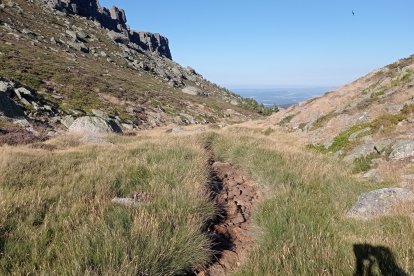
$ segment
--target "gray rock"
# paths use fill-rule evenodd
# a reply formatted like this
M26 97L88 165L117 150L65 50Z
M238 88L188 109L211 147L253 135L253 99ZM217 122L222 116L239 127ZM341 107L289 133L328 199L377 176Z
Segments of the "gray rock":
M76 32L75 31L67 30L65 31L68 36L69 34L69 38L70 36L74 42L77 38Z
M0 92L4 92L5 93L11 90L14 86L14 84L10 82L4 81L0 81Z
M362 176L367 179L369 181L375 183L379 183L383 182L383 180L378 169L371 169Z
M116 132L114 130L108 122L101 118L85 116L86 117L81 117L77 119L70 125L69 130L70 132L85 133L90 133L103 134Z
M19 87L21 88L16 88L14 91L18 98L21 99L23 98L21 97L28 96L32 96L32 92L27 89L23 87Z
M83 31L78 31L80 32L76 32L76 38L82 41L86 41L89 37L89 35Z
M60 121L65 127L69 129L71 125L72 125L75 120L72 116L68 115L68 116L63 117Z
M403 105L393 104L388 104L390 105L386 105L385 108L387 112L394 115L400 113L403 108Z
M94 109L90 110L93 112L91 113L97 117L101 118L105 120L108 120L109 118L108 114L100 110Z
M390 158L394 160L398 160L407 158L414 157L414 141L400 141L396 143L395 144L392 148L393 150L390 155Z
M183 93L191 95L198 95L202 94L202 90L196 87L192 86L189 86L182 89L182 91Z
M358 158L369 155L369 154L374 153L376 152L375 147L376 146L372 143L367 143L369 144L364 144L357 147L353 150L346 156L345 156L344 160L348 162L351 162Z
M86 53L89 53L89 48L82 42L77 41L73 42L69 42L67 43L71 48L76 50L79 51Z
M357 147L353 150L346 156L345 156L344 160L348 162L351 162L358 158L369 155L369 154L374 153L382 152L382 151L393 143L393 141L391 140L384 140L382 141L378 141L374 143L371 143L363 144Z
M347 216L350 217L362 219L369 219L383 215L389 214L392 209L401 203L414 200L414 192L410 190L402 188L384 188L386 189L381 189L362 194L358 199L354 206L347 212Z
M232 105L237 106L239 105L239 102L236 100L234 99L230 101L231 106Z
M183 123L188 124L195 124L195 121L193 116L183 113L180 113L180 116Z

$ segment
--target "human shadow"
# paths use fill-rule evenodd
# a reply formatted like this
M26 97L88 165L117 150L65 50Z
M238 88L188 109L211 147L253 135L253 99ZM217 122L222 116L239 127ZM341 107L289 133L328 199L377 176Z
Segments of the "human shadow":
M400 268L397 264L394 256L389 248L381 246L374 246L367 244L354 244L353 248L356 260L356 265L355 269L354 276L369 276L378 275L377 271L374 270L377 265L380 275L395 276L409 276L402 268Z

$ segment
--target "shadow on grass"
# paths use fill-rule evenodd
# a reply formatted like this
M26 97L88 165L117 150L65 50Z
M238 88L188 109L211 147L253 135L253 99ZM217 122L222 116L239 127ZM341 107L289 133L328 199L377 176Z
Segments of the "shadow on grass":
M372 246L368 244L354 244L353 248L356 260L356 265L355 269L354 276L365 276L378 275L378 269L381 275L404 276L409 276L402 268L400 268L397 264L394 256L389 248L381 246Z

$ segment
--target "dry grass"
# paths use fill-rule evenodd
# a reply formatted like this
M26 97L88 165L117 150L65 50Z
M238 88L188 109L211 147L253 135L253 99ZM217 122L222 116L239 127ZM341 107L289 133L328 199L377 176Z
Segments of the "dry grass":
M111 138L117 143L112 146L95 146L79 145L72 138L64 137L48 143L57 146L58 150L53 151L23 147L2 146L0 158L0 245L0 274L14 274L18 275L37 274L80 275L84 274L97 275L174 275L205 264L210 256L209 241L199 230L204 221L213 214L214 208L206 199L203 189L206 177L205 158L202 147L194 138L183 139L131 138ZM150 203L135 207L114 206L110 201L115 196L128 197L138 190L156 195Z

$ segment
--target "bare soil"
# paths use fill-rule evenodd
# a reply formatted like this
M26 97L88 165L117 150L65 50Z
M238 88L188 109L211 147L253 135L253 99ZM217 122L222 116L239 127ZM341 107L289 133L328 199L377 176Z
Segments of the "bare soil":
M212 238L214 245L212 249L215 253L208 268L203 271L195 273L200 276L207 275L212 276L225 275L235 270L245 261L250 250L253 248L255 240L255 233L252 224L252 215L255 206L259 200L260 196L255 186L245 175L245 174L228 163L216 162L211 151L210 146L205 147L211 156L208 164L210 172L208 187L211 194L211 199L216 205L218 209L216 217L207 223L205 229L208 235Z

